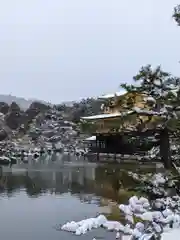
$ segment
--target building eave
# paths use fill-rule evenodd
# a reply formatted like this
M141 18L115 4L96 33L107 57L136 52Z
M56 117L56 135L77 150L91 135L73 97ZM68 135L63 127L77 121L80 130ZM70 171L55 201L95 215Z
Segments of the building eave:
M122 117L133 113L135 111L130 111L122 113L118 112L114 113L101 114L92 116L82 117L81 118L81 119L86 120L95 120L106 119L113 118Z
M96 140L96 136L93 136L89 137L83 140L86 141L95 141Z
M102 99L102 100L115 98L116 96L119 97L127 93L127 91L126 90L122 90L114 93L106 94L105 94L98 97L98 99Z

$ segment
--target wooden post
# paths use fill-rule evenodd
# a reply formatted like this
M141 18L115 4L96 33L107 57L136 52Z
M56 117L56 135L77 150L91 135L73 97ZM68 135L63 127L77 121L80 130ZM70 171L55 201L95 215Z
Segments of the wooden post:
M97 161L99 161L99 146L100 148L99 143L99 139L98 141L96 136L96 147L97 155L96 153Z
M97 161L99 161L99 152L97 152Z
M163 128L165 129L161 130L160 135L160 155L161 159L164 164L165 168L168 169L172 167L172 161L170 153L170 146L169 137L169 133L167 128Z

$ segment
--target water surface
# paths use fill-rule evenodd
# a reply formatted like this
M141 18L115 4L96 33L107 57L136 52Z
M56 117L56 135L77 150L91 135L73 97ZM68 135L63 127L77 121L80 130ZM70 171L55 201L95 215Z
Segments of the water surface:
M7 167L2 167L0 174L0 226L1 238L8 240L14 239L23 240L45 240L73 239L80 238L72 234L56 230L55 226L60 225L72 220L81 220L85 218L94 217L102 212L100 205L103 198L114 199L114 192L116 187L115 182L119 177L120 170L118 165L108 165L98 166L94 164L83 163L79 164L64 164L52 161L44 163L40 162L29 164L22 164L15 166L11 169ZM93 239L93 237L107 239L111 239L116 235L113 233L108 233L101 229L90 232L86 236L81 236L82 239ZM127 185L132 183L126 179L126 175L122 174L120 178L124 179Z

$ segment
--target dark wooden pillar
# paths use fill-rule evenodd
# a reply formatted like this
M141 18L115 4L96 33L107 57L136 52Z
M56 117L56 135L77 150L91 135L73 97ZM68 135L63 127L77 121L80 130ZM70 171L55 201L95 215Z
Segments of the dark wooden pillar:
M99 161L99 146L100 148L99 143L99 139L98 141L96 136L96 152L97 150L96 154L97 158L97 161Z
M168 169L172 167L172 161L170 151L170 150L169 133L167 128L166 128L162 130L161 129L160 136L160 154L161 160L164 164L165 168Z

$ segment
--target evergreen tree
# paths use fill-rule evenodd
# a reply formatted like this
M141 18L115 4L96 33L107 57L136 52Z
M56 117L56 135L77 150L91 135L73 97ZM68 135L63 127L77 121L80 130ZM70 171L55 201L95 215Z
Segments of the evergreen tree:
M172 77L171 74L163 71L159 65L154 70L150 64L141 68L138 74L134 77L135 85L130 85L124 84L120 85L128 91L126 92L132 92L144 95L144 99L146 102L143 109L138 108L132 105L132 109L136 112L141 115L146 115L150 117L155 116L160 116L162 119L162 126L164 127L168 126L169 122L173 119L179 120L178 119L177 111L179 110L180 102L180 78ZM178 121L175 122L178 123Z
M180 129L180 115L179 117L180 109L180 78L172 76L171 74L162 70L161 65L154 68L150 65L146 65L141 68L137 75L133 78L135 82L133 85L121 84L121 86L129 93L133 93L129 95L131 99L129 107L136 112L138 116L148 116L148 122L146 119L146 123L151 121L154 116L158 116L161 121L157 123L161 126L160 137L160 152L161 158L164 162L166 167L171 167L170 153L169 134L169 130L176 132ZM134 105L135 102L133 98L135 97L137 93L143 95L145 103L143 108L139 108ZM180 4L174 8L173 18L180 27ZM141 126L145 127L144 123L141 117ZM138 125L136 130L142 130ZM153 127L157 128L157 125Z
M176 22L178 25L179 27L180 25L180 5L177 5L174 9L173 17Z

